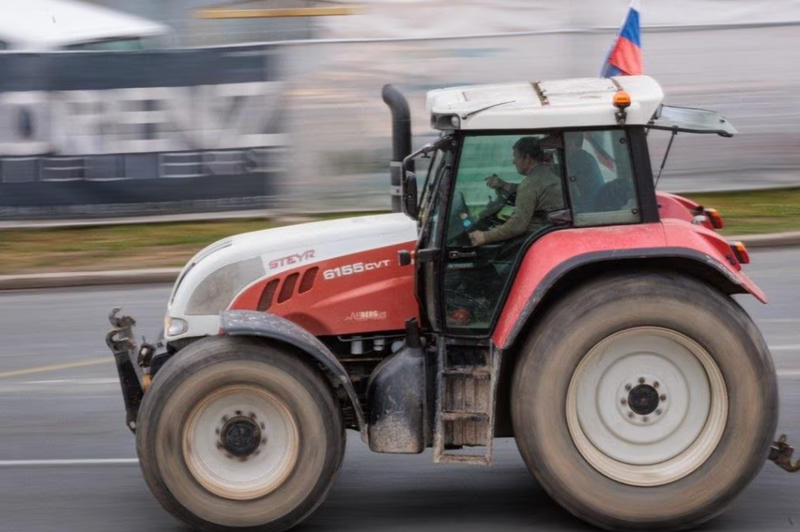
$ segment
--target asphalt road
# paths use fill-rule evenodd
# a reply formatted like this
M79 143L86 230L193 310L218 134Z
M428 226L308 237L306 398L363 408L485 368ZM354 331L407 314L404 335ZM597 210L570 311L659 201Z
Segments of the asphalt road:
M157 334L169 288L165 286L143 286L120 289L56 290L0 293L0 512L0 531L179 531L185 529L162 510L147 490L136 464L133 438L123 426L124 412L112 362L103 342L107 309L124 302L126 311L140 318L139 333ZM495 465L488 469L432 464L430 451L420 456L394 456L371 454L355 434L351 434L342 473L328 501L298 531L486 530L592 530L551 502L524 466L512 440L497 440ZM800 249L755 252L749 272L772 299L767 307L745 296L741 300L765 334L778 367L781 390L781 430L789 433L791 442L800 443L800 269L794 264L800 257ZM703 530L736 531L789 530L800 524L800 510L796 504L800 475L792 476L769 464L727 513L704 526Z

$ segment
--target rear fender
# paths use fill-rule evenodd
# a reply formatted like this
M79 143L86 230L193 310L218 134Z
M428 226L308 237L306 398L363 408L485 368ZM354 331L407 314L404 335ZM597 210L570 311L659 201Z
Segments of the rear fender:
M253 311L225 311L220 314L221 322L221 329L219 333L234 336L254 336L271 339L294 347L301 350L323 366L333 376L334 386L341 386L345 391L355 413L359 429L365 442L367 433L364 414L359 402L355 389L345 369L334 355L321 341L306 330L290 321L275 315Z
M713 244L704 235L696 238L688 235L678 238L676 233L683 232L693 233L697 227L681 221L682 227L668 238L662 224L651 224L567 230L550 233L538 241L527 251L492 336L494 343L505 350L514 344L537 314L560 296L589 278L611 272L616 272L626 269L658 269L682 273L703 279L726 293L750 293L761 301L767 302L763 292L742 272L731 265L722 251L720 242ZM708 232L727 245L716 233Z

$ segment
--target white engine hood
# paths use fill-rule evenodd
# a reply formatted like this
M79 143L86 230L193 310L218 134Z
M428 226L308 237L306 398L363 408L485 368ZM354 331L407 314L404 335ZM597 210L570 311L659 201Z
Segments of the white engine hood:
M241 234L217 242L201 251L187 263L176 282L167 312L168 317L183 319L189 323L188 332L170 337L166 340L218 333L219 325L218 314L227 307L237 293L258 280L303 265L413 241L417 239L417 226L415 221L400 213L387 214L309 223ZM213 312L198 312L189 305L194 293L208 277L227 267L236 279L225 278L218 288L225 294L217 300L226 302Z

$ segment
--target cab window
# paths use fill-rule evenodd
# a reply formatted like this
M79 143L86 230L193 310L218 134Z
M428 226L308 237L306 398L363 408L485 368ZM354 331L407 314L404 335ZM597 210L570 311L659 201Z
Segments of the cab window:
M564 133L566 169L573 214L573 224L577 227L640 223L641 219L632 167L630 144L624 129L608 130L576 131Z

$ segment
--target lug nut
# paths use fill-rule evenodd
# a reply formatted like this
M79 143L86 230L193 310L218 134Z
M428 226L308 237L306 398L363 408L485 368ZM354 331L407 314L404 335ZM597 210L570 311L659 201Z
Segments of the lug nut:
M646 381L647 380L643 377L640 377L638 380L638 381L640 384L644 384Z
M642 420L644 422L648 422L648 419L650 419L646 416L644 416Z
M622 400L621 398L621 404L624 405L622 406L627 405L627 400L623 398Z
M256 414L254 412L250 412L249 411L248 416L250 419L254 419L256 418Z
M625 387L626 391L630 391L632 389L632 385L628 384L627 383Z
M633 412L629 412L628 415L629 418L633 419L635 415Z
M653 387L655 388L659 388L660 385L658 381L656 381L653 383Z
M665 394L661 394L663 395L660 395L660 399L661 401L665 401L667 400L667 396Z
M660 415L664 412L660 409L658 409L655 411L656 415Z
M239 410L238 410L236 411L235 412L236 416L241 416L242 414L243 413Z

